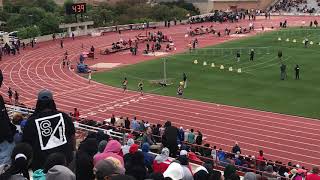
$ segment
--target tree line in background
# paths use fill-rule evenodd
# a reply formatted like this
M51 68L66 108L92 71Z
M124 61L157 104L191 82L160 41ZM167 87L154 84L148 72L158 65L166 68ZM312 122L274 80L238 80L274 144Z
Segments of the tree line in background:
M52 0L3 0L3 7L0 11L0 21L5 21L6 25L0 28L4 31L10 32L13 31L18 31L19 38L28 38L43 35L62 32L61 31L58 26L62 23L70 23L78 21L94 21L94 26L98 27L123 24L145 22L186 19L188 15L192 15L199 14L199 10L190 3L186 3L182 0L177 2L154 4L147 4L145 0L124 0L113 4L101 3L97 5L87 5L87 12L80 15L65 15L65 8L68 4L72 4L74 0L69 0L65 1L64 6L59 6Z

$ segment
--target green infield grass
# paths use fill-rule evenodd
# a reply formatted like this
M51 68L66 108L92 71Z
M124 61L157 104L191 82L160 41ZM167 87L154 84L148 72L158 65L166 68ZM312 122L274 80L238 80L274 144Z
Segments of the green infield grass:
M161 58L137 64L114 69L106 72L100 72L93 74L93 79L98 82L121 88L121 84L125 76L128 78L128 89L138 91L138 83L142 80L144 84L144 90L147 92L169 96L176 96L178 84L182 81L182 75L184 71L188 78L188 86L184 91L184 98L249 108L281 113L316 118L320 118L320 29L286 29L262 34L252 37L225 43L215 46L209 47L167 57L165 59ZM166 73L167 81L173 85L163 88L154 82L161 81L164 77L164 61L166 61ZM280 80L280 68L281 62L285 64L287 68L287 80ZM295 73L294 69L297 64L300 66L300 80L295 80ZM249 60L249 53L251 49L255 50L254 62ZM236 62L236 55L237 51L241 53L240 62ZM303 39L308 38L308 47L304 48ZM283 53L282 61L279 60L278 55L280 49ZM193 62L197 60L197 65ZM207 65L203 65L205 60ZM223 65L224 69L219 68ZM213 62L215 67L211 66Z

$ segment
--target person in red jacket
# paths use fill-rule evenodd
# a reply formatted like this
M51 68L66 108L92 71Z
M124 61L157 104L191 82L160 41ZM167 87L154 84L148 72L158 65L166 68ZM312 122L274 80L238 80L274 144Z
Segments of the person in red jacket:
M161 152L161 154L157 155L154 161L153 162L153 169L154 173L164 173L168 167L170 165L171 161L169 158L169 149L167 148L163 148Z
M320 180L319 172L319 168L315 166L312 168L312 174L307 175L307 178L305 179L310 180Z

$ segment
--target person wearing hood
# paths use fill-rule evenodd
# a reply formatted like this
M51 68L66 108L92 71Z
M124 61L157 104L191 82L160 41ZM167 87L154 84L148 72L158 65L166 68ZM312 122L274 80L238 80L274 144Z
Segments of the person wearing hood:
M97 150L97 143L96 139L92 138L88 138L86 139L80 143L78 150L76 154L76 158L75 165L76 166L75 171L76 179L79 180L92 180L94 179L93 168L94 168L93 161L93 156L96 154Z
M56 105L53 99L53 94L48 90L43 90L39 92L36 107L34 113L28 118L26 126L24 127L22 141L31 145L35 154L32 165L32 169L35 170L40 169L43 165L46 159L46 157L53 153L63 153L67 159L68 165L73 159L73 152L75 149L75 129L74 125L70 116L65 113L61 112L57 110Z
M136 151L136 152L132 154L131 159L132 162L127 165L126 168L126 175L128 175L132 176L137 180L144 180L146 178L147 174L147 169L144 163L144 154L140 151Z
M4 100L2 96L0 94L0 150L1 148L0 155L0 166L4 164L9 165L10 165L11 161L11 160L10 156L15 145L14 141L14 137L16 130L16 126L12 124L9 117L6 109ZM1 170L1 166L0 168Z
M150 148L148 143L143 143L142 148L142 152L144 156L144 165L148 168L148 172L152 172L152 165L154 158L155 157L148 152L150 152L149 149Z
M119 155L121 150L121 145L118 141L114 140L110 140L107 144L105 148L103 153L95 155L93 159L94 159L94 165L96 165L100 160L105 159L108 157L113 157L119 160L124 167L124 164L123 157Z
M184 174L182 166L177 162L172 162L167 169L163 174L164 178L168 178L167 177L172 179L173 180L182 180L184 178Z
M125 154L129 153L129 148L130 150L131 145L135 143L133 139L131 138L130 137L127 141L126 145L122 146L122 151L123 155L127 155Z
M169 149L167 148L163 148L161 152L162 153L156 156L154 161L153 162L153 171L156 173L164 173L169 166L172 161L169 158Z
M185 133L183 127L180 127L179 130L179 134L178 135L180 142L184 142L185 138Z
M29 144L23 143L21 143L16 145L12 152L11 157L11 164L10 168L6 170L3 174L0 175L0 180L22 180L29 179L29 176L28 169L32 161L33 157L33 152L32 148Z
M56 165L50 169L49 170L46 175L46 180L76 180L76 176L75 175L71 170L64 166L60 165Z

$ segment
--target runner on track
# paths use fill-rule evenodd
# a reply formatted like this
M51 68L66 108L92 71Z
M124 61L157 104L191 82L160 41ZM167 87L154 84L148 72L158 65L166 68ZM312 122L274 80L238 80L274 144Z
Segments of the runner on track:
M141 96L143 96L143 84L142 80L141 80L138 85L138 88L140 92Z
M123 91L124 93L127 89L127 86L128 82L127 78L125 77L123 82L122 83Z

